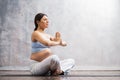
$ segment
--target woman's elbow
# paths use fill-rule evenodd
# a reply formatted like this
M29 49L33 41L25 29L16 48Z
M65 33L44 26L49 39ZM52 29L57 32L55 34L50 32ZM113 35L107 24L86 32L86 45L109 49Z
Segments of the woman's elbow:
M48 42L43 45L50 47L51 45L51 43L48 43Z

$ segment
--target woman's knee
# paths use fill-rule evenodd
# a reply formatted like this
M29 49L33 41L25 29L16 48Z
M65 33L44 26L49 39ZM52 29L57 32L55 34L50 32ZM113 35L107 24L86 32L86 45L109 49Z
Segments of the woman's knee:
M60 63L60 60L58 56L56 55L51 55L50 57L51 59L51 63L58 64Z
M51 55L50 58L51 58L50 63L50 68L53 72L54 71L59 68L60 68L60 60L58 56L56 55Z
M56 61L60 61L59 57L56 55L52 55L52 59Z

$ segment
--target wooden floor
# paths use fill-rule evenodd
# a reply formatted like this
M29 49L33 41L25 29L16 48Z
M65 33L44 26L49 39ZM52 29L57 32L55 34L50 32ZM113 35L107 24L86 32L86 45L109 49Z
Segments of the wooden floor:
M1 70L0 73L0 80L120 80L120 71L117 70L115 71L110 70L112 71L103 70L105 71L101 70L97 71L99 70L92 70L94 71L90 70L86 70L76 71L71 71L69 74L60 76L36 76L30 75L32 74L28 71L16 70Z

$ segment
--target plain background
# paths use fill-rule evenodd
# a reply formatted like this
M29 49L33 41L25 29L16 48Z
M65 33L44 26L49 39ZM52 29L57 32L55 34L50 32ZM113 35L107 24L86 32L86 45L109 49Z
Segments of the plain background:
M120 70L120 36L119 38L120 32L120 1L118 0L0 0L0 69L29 69L24 67L29 67L30 62L31 62L30 58L31 50L31 33L33 32L34 26L34 16L38 13L42 12L47 14L49 19L49 27L50 28L46 29L46 32L54 36L55 32L59 31L62 35L63 40L64 40L68 43L68 47L52 47L53 53L58 55L61 59L71 58L75 59L76 65L75 69L84 70L82 69L88 70L86 69L93 70L91 69L104 70Z

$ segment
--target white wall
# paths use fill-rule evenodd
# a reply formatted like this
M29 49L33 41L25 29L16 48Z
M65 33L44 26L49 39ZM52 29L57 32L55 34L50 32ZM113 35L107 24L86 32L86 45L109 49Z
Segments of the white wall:
M75 69L107 69L120 69L120 57L119 59L120 53L120 36L119 38L120 32L120 1L118 0L51 0L53 1L47 0L0 0L0 53L0 66L6 68L4 67L11 66L28 66L30 62L29 57L31 53L31 42L30 40L31 34L34 28L34 22L33 24L34 17L38 12L42 12L47 14L49 18L50 23L49 28L45 31L53 35L57 31L61 32L62 36L62 38L68 42L68 46L63 48L64 47L53 47L52 49L54 54L58 54L61 59L72 58L74 58L76 62L76 67Z

